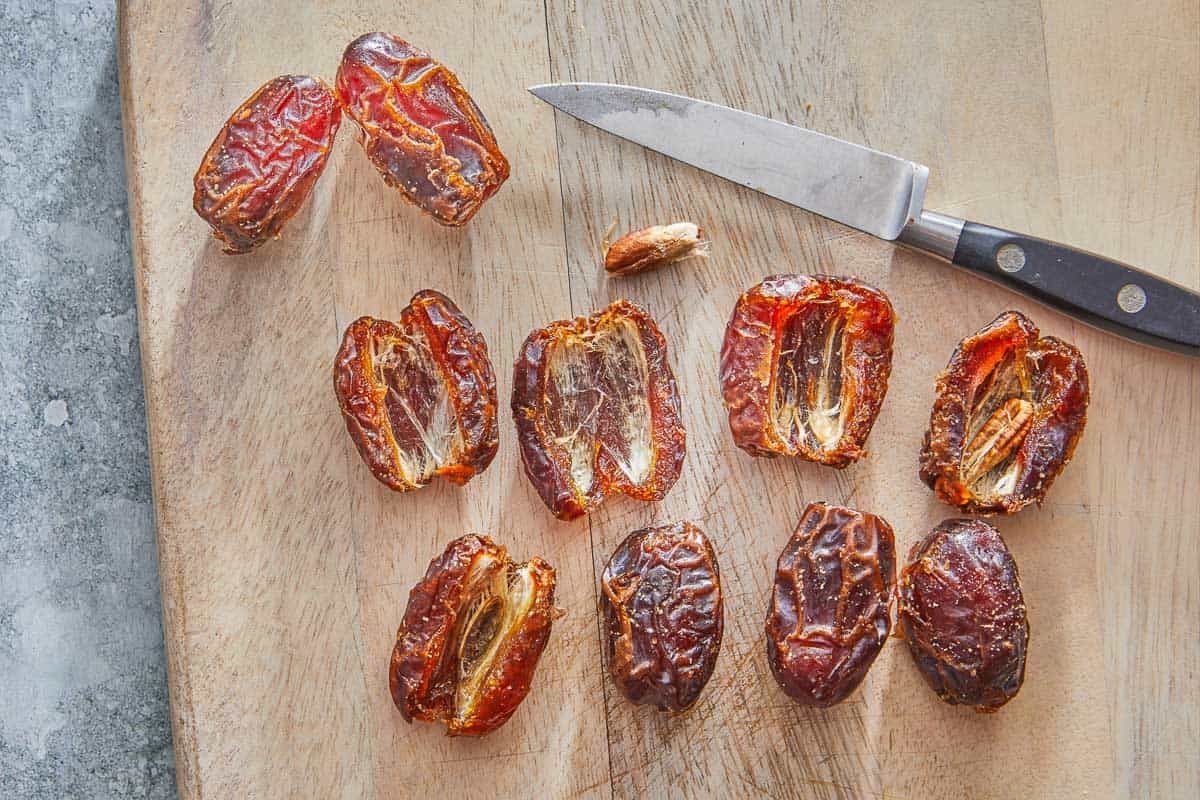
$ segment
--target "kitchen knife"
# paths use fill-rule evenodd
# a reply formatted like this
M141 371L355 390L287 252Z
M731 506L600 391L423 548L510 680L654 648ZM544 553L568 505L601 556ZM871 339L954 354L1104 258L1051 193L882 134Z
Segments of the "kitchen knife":
M591 125L721 177L870 234L931 253L1107 331L1135 341L1200 357L1200 295L1127 265L1080 249L923 209L928 167L799 127L700 100L642 88L600 83L570 83L535 86L529 91L556 108Z

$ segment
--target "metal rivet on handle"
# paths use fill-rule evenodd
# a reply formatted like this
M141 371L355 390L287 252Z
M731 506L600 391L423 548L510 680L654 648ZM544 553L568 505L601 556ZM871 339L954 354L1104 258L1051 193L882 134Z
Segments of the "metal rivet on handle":
M1117 294L1117 302L1119 307L1127 313L1132 314L1138 313L1145 307L1147 299L1145 292L1138 284L1126 284L1120 288Z
M1026 264L1026 255L1023 249L1018 245L1010 243L1000 247L996 254L996 258L997 264L1001 270L1010 273L1015 273L1020 271Z

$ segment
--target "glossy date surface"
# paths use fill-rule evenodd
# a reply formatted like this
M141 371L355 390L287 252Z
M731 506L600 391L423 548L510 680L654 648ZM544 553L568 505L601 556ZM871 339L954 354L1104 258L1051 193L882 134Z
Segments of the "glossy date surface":
M298 74L277 77L261 87L231 115L205 154L194 177L193 205L198 215L212 227L214 236L223 242L224 253L244 254L279 234L285 223L299 210L324 169L341 119L341 111L331 89L318 79Z
M891 626L891 609L896 579L894 534L889 524L878 516L839 506L813 502L806 508L792 536L779 556L766 626L768 660L777 682L792 699L804 705L826 707L841 702L859 686L887 639Z
M498 444L496 381L484 339L452 301L436 291L425 290L416 294L395 323L363 316L348 327L334 362L334 387L348 432L373 476L397 492L423 487L436 476L461 485L487 467L495 456Z
M528 693L537 664L550 634L553 621L559 612L554 605L555 571L540 558L515 564L504 549L484 536L468 535L452 541L441 555L432 560L423 580L412 589L389 665L389 683L394 702L406 720L442 721L449 735L479 736L490 732L505 724Z
M780 275L767 278L740 296L726 329L720 362L720 379L734 442L754 456L792 455L840 469L864 455L864 445L882 405L891 371L894 315L890 302L882 292L853 279L824 276Z
M512 406L525 472L548 508L561 520L575 519L593 510L609 493L618 492L642 500L661 500L677 480L684 460L686 438L675 379L668 362L666 341L653 320L641 307L620 299L590 317L554 322L529 334L515 362Z
M961 342L937 381L937 394L920 459L920 476L942 501L973 513L1012 513L1033 502L1041 502L1055 479L1071 458L1085 426L1090 393L1088 370L1078 349L1056 337L1040 337L1038 328L1021 313L1007 310L986 327Z
M913 548L900 579L898 626L921 673L940 698L951 704L969 705L982 712L992 712L1013 698L1023 683L1029 630L1016 564L998 531L985 521L974 519L947 519Z
M610 674L623 695L633 703L652 705L663 711L681 711L693 705L714 670L723 634L723 600L716 554L705 534L689 522L640 530L629 535L614 552L602 574L602 586L607 633L605 640Z
M361 35L346 48L337 75L337 92L347 115L358 124L365 152L386 181L441 224L463 226L500 187L509 176L509 166L485 118L453 72L420 49L392 35L378 32Z

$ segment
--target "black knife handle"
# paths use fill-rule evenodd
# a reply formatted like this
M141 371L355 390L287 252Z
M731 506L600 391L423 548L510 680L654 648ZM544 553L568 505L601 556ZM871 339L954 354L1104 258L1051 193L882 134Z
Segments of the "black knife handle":
M1068 246L968 221L963 226L951 262L1030 296L1094 326L1132 340L1194 356L1200 356L1200 295L1122 263Z

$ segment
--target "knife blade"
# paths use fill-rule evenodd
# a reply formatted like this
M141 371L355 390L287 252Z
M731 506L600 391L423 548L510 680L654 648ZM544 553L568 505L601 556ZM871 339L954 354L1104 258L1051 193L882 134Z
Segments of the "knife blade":
M624 86L600 84L560 84L531 87L530 92L557 108L599 128L739 184L884 239L895 239L922 208L928 167L803 128L710 103L663 92Z
M600 129L749 188L878 237L923 250L1062 311L1096 327L1142 343L1200 357L1200 294L1128 265L1073 247L923 209L929 169L921 164L800 127L701 100L644 88L600 83L565 83L534 86L529 91L559 110Z

